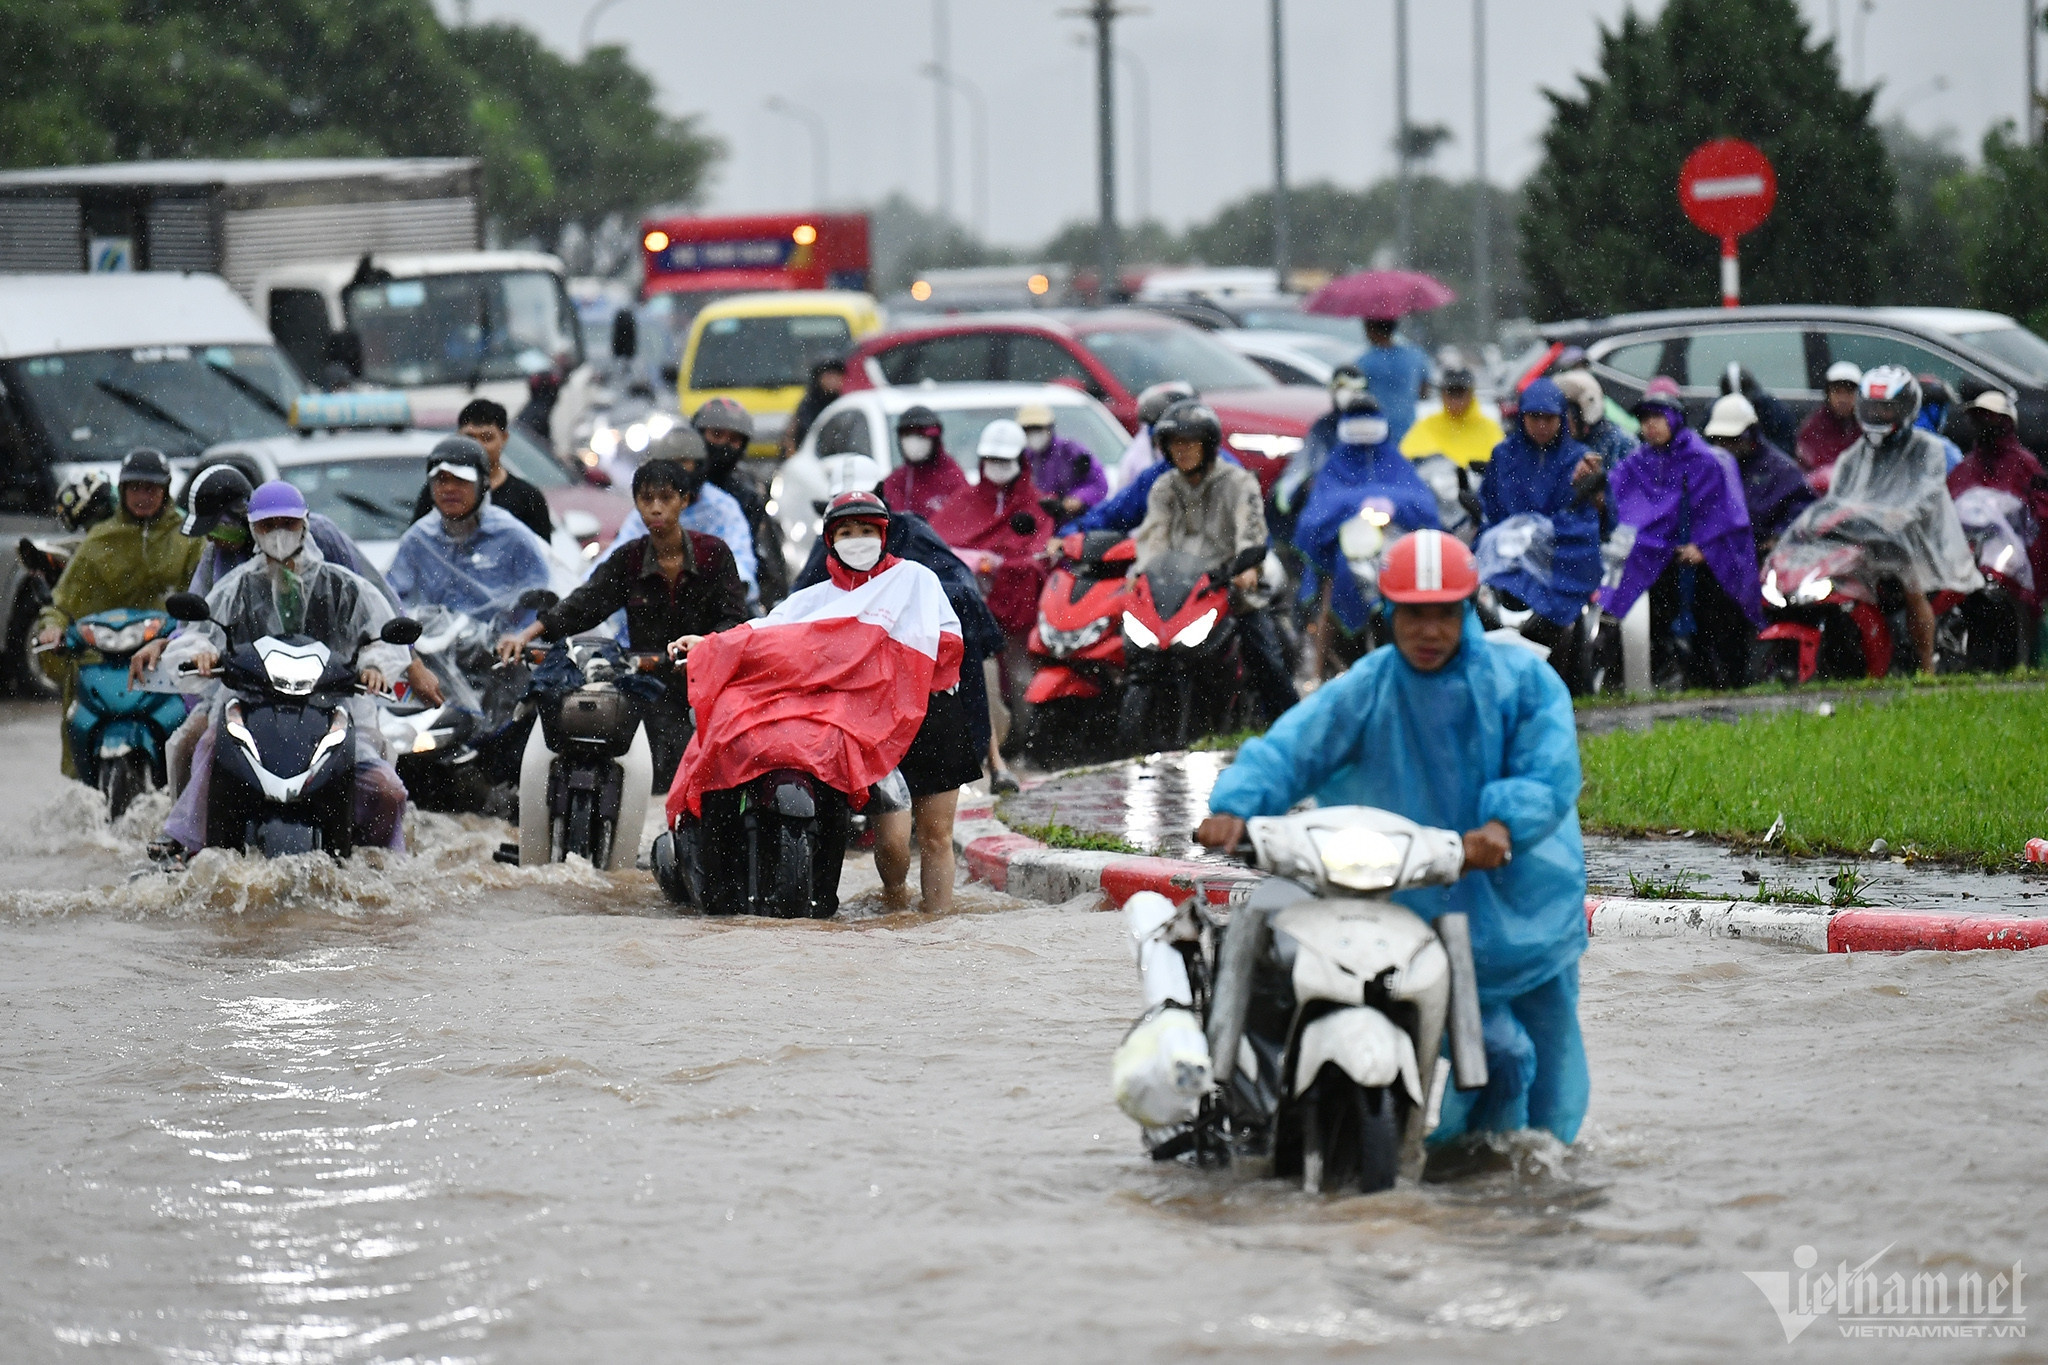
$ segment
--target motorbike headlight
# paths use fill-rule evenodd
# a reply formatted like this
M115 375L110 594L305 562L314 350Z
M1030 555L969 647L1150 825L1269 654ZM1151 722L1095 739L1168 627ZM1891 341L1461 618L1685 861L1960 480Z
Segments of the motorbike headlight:
M305 696L312 692L324 670L324 663L318 658L274 652L264 659L265 670L270 683L279 693L289 696Z
M1369 509L1343 523L1340 529L1339 540L1340 550L1346 559L1355 562L1376 560L1385 542L1383 527L1387 524L1384 514L1376 514L1375 509Z
M624 443L628 449L636 453L646 450L650 444L652 438L648 427L643 423L634 423L627 427L623 436Z
M601 459L610 457L615 454L619 446L621 437L618 429L610 426L600 426L592 432L589 441L589 446L592 452Z
M1992 566L1993 571L1999 573L2005 572L2015 553L2016 547L2008 541L2001 550Z
M81 627L80 632L88 645L95 649L109 652L115 649L120 633L115 628L96 623Z
M654 413L646 419L645 424L648 435L653 440L658 440L670 432L676 426L674 419L665 413Z
M432 752L446 743L452 738L454 731L452 727L420 730L416 734L411 746L411 752L415 754L423 754Z
M1804 604L1825 601L1832 593L1832 580L1825 576L1806 579L1796 593L1797 602Z
M1192 648L1200 645L1208 639L1219 618L1219 612L1215 607L1206 612L1175 635L1172 642L1176 646Z
M1051 627L1041 613L1039 620L1040 639L1048 651L1056 657L1063 657L1091 646L1101 639L1108 629L1111 621L1107 617L1097 618L1074 630L1062 631Z
M1134 643L1143 649L1158 649L1160 642L1158 636L1132 613L1126 610L1122 615L1121 622L1125 635Z
M1304 441L1301 437L1262 433L1239 432L1231 434L1227 439L1227 443L1233 450L1258 454L1274 459L1289 457L1302 448Z
M132 623L115 633L110 646L102 646L118 653L134 653L156 636L159 623L154 618Z
M1771 569L1767 574L1761 589L1762 596L1770 605L1781 608L1787 606L1787 600L1778 586L1776 571Z
M1410 840L1407 835L1390 835L1377 830L1352 827L1311 831L1310 836L1319 858L1325 878L1334 885L1366 892L1385 890L1395 886L1406 859Z

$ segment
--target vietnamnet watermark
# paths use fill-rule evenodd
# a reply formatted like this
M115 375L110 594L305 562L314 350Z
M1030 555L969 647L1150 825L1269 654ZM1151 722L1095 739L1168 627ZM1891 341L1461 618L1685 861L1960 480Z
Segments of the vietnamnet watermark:
M1816 1322L1829 1317L1842 1337L1877 1339L2018 1339L2026 1337L2023 1266L2020 1261L1987 1277L1981 1271L1880 1273L1875 1266L1892 1248L1892 1243L1857 1266L1844 1261L1815 1273L1819 1255L1811 1245L1798 1246L1791 1257L1797 1271L1743 1271L1770 1304L1790 1344Z

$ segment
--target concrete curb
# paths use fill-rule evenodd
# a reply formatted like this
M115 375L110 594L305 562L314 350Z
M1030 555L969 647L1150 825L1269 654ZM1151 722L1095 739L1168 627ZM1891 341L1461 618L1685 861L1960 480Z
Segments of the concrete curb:
M2048 918L1874 909L1832 911L1813 906L1777 906L1744 901L1658 900L1588 896L1586 903L1588 932L1595 937L1693 937L1746 939L1823 952L1961 951L1983 949L2022 950L2048 946ZM1261 874L1174 859L1052 849L1001 824L988 807L960 811L955 827L954 842L972 877L1014 896L1058 904L1093 895L1102 909L1118 909L1131 894L1148 889L1179 901L1200 890L1211 904L1226 904L1234 888L1258 880Z

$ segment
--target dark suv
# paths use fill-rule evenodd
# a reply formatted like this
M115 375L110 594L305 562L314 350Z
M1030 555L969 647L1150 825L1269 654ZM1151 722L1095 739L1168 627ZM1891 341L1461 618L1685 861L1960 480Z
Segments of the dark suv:
M1846 359L1865 369L1887 363L1902 364L1916 374L1936 374L1961 396L1996 386L2017 398L2020 439L2037 451L2048 449L2048 343L2004 314L1945 308L1857 308L1816 305L1662 311L1556 323L1540 327L1541 343L1514 364L1515 388L1549 370L1566 346L1583 347L1606 392L1625 407L1639 397L1651 377L1666 374L1678 382L1694 420L1703 422L1730 362L1739 364L1802 419L1822 401L1823 375L1832 363Z

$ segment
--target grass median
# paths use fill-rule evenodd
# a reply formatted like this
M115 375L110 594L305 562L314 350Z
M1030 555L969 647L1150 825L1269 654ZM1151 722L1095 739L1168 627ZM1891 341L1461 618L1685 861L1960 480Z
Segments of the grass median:
M2041 759L2040 737L2048 732L2048 691L1948 688L1903 693L1883 706L1847 702L1831 716L1794 712L1730 723L1686 720L1581 739L1585 782L1580 809L1586 827L1618 834L1690 830L1737 841L1762 840L1782 815L1781 843L1792 853L1862 855L1880 838L1896 853L2007 869L2019 861L2028 838L2048 835L2048 767Z

